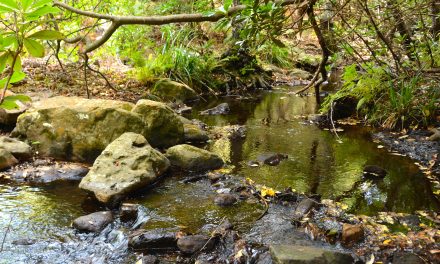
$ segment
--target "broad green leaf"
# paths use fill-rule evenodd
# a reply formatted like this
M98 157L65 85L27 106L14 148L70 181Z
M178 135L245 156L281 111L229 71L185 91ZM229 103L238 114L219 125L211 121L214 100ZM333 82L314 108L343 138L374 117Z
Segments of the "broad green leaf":
M19 11L19 7L15 1L13 0L0 0L0 6L3 6L11 9L15 11Z
M33 0L22 0L22 7L25 12L31 4L32 4Z
M21 72L22 68L22 64L21 59L19 54L16 59L16 61L14 67L14 71L17 72ZM10 64L12 64L12 56L11 54L10 59L11 60Z
M366 101L366 97L361 98L359 101L358 101L356 109L359 110L364 104L367 100Z
M11 48L15 50L16 49L18 45L17 40L15 36L16 35L13 35L3 38L3 46L6 50L7 49Z
M7 96L5 97L3 102L0 106L0 108L2 108L8 110L19 109L20 107L18 103L21 102L27 102L31 101L30 97L29 97L25 95L10 95L12 96Z
M44 46L35 40L27 38L28 39L24 39L24 45L26 49L33 57L37 57L39 58L44 57Z
M5 52L1 55L0 56L0 73L2 73L6 66L6 62L7 62L9 56L9 52Z
M228 11L229 9L232 5L233 1L231 0L226 0L222 1L225 3L223 5L225 10Z
M18 72L14 72L9 83L16 83L22 80L26 77L26 74L20 71ZM6 75L6 77L0 80L0 87L3 87L6 83L8 78Z
M50 14L58 13L60 11L58 8L50 6L44 6L40 8L39 8L36 10L25 14L26 19L31 20L36 20L45 15Z
M52 0L38 0L34 2L31 6L32 9L36 9L41 7L45 5L51 4L52 2Z
M45 40L59 40L64 38L63 34L57 31L51 30L41 30L30 35L30 36L27 37L30 38Z
M0 5L0 14L8 13L10 12L12 12L15 11L10 8Z

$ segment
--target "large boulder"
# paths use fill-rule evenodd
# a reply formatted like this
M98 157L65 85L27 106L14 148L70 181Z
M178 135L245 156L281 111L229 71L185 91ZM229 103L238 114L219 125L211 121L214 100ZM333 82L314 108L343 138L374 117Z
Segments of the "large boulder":
M185 84L170 80L171 79L160 79L153 87L150 92L151 94L160 98L165 101L174 102L184 102L194 100L198 98L197 93L191 88Z
M184 170L193 171L201 171L217 169L223 166L224 163L222 159L216 154L203 149L198 148L187 144L183 144L181 145L177 145L172 147L167 150L166 155L170 161L173 166L180 168Z
M79 187L83 189L94 193L97 199L104 203L113 204L119 201L126 195L134 191L147 186L153 182L169 168L170 164L164 155L150 146L147 141L142 135L129 132L124 134L107 146L100 156L96 160L89 172L81 181Z
M17 140L17 139L4 136L0 136L0 149L4 149L8 151L15 157L19 159L25 159L30 158L32 154L32 150L30 146L24 142Z
M183 141L183 125L172 110L163 104L146 100L142 100L136 105L127 102L99 99L87 99L76 97L66 97L58 96L36 102L30 110L19 116L16 127L12 133L14 137L26 138L34 143L40 155L54 157L60 159L91 162L100 154L105 147L125 132L132 132L144 135L154 147L167 147Z

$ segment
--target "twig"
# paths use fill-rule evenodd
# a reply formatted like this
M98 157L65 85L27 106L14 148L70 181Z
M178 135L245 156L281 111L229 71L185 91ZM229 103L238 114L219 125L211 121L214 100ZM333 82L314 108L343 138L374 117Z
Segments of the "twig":
M107 86L109 86L112 90L117 91L118 91L111 83L105 75L98 70L93 69L88 63L88 61L86 64L87 68L93 72L94 72L101 76L106 82Z
M1 246L0 248L0 252L2 252L4 247L4 244L6 240L7 234L9 233L12 221L15 215L15 212L13 215L12 214L6 230L2 240Z
M333 131L338 139L339 142L343 142L342 141L337 132L334 124L333 117L333 107L335 103L336 102L332 102L331 104L330 115L330 121L332 125L333 129Z

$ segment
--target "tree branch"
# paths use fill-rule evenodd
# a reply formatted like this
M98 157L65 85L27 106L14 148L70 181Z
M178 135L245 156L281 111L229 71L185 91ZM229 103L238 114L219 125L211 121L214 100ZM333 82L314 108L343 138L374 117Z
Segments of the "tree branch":
M201 14L182 14L158 16L117 16L104 14L100 14L95 12L81 10L73 7L61 2L54 1L54 5L76 14L97 19L104 19L112 22L111 26L106 30L101 38L96 40L86 47L84 54L88 53L102 46L113 34L121 25L161 25L175 23L202 22L215 22L225 17L233 15L247 8L247 5L238 5L230 8L226 13L218 12L211 15ZM301 2L301 0L279 0L275 2L283 6L296 4Z

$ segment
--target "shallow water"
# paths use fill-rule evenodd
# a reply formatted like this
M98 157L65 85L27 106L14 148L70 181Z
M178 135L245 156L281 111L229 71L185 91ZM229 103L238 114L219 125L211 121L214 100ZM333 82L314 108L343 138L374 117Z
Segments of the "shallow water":
M210 125L242 124L247 126L247 138L238 140L212 143L210 147L220 149L224 158L235 166L234 175L239 178L252 178L255 182L280 190L290 186L300 192L321 194L325 198L338 198L349 206L354 213L373 214L379 211L390 210L400 212L411 212L424 209L439 210L439 203L432 194L429 184L415 165L408 158L392 155L372 142L367 129L355 127L344 127L344 132L339 133L343 143L338 143L333 134L305 121L300 116L317 112L313 97L297 97L286 93L286 87L270 92L264 92L259 100L239 100L232 98L222 98L200 103L194 107L193 118L198 118ZM126 234L133 226L123 225L117 221L108 227L98 236L77 233L70 226L73 219L79 216L103 209L89 199L83 191L79 190L76 183L68 183L30 186L0 181L0 243L6 233L4 247L0 255L0 263L133 263L134 257L126 251ZM141 221L143 228L170 227L193 233L206 224L219 224L227 217L241 230L248 230L263 210L262 205L243 202L231 208L219 208L212 203L216 190L205 180L185 184L183 179L189 175L170 175L155 187L129 199L129 201L142 204L145 208ZM289 157L277 166L262 166L257 168L246 166L247 162L266 152L286 153ZM367 164L379 165L388 171L388 175L381 181L362 181L362 167ZM199 116L197 112L225 101L230 103L232 114L224 116ZM33 240L33 245L16 245L11 242L22 239Z

